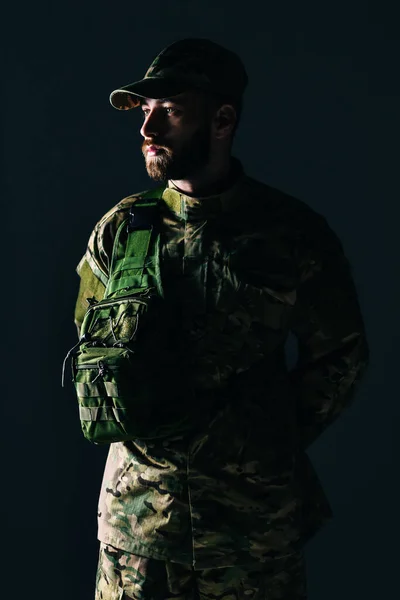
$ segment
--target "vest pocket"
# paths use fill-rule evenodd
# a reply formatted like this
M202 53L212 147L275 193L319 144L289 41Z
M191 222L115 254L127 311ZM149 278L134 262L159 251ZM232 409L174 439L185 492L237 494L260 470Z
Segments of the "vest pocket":
M82 325L82 334L78 349L72 355L72 378L78 398L81 426L84 436L89 440L98 444L129 440L145 432L149 418L151 405L143 369L143 358L137 357L138 341L138 328L145 322L151 299L143 294L102 300L88 309Z
M89 440L99 444L132 439L127 426L127 420L129 416L129 408L133 410L134 392L128 382L134 383L132 376L134 367L129 351L125 348L111 348L85 347L73 360L73 377L79 404L79 413L83 434Z

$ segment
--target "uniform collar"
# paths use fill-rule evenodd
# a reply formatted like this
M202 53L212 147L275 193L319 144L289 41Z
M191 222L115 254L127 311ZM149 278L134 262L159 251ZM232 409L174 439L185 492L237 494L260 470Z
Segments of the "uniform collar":
M197 197L188 196L176 188L170 180L168 180L168 187L164 190L162 198L168 207L182 218L186 219L195 218L206 218L219 213L228 211L238 204L240 197L240 191L244 178L244 171L241 163L236 157L231 157L231 170L229 180L225 189L218 193L207 196Z

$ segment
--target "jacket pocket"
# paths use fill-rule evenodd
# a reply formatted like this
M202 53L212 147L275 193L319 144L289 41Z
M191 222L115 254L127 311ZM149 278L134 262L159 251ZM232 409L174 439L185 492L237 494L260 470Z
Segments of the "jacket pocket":
M296 290L282 292L266 287L258 287L241 281L238 291L242 303L247 312L251 315L251 320L274 330L284 330L288 324L291 312L296 301Z

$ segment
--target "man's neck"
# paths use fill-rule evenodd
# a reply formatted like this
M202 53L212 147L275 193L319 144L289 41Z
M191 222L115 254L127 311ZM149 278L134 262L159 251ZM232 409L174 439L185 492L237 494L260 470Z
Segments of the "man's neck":
M180 192L185 195L193 197L205 197L219 194L226 190L231 185L233 178L233 174L232 161L229 159L223 169L220 170L216 173L212 174L208 177L203 175L201 177L182 180L170 180L170 183Z

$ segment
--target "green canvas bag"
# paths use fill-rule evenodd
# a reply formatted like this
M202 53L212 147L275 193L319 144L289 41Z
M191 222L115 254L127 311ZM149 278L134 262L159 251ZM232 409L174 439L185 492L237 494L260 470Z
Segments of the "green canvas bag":
M165 327L169 315L165 314L160 271L160 233L157 224L158 207L164 188L158 188L142 195L131 208L130 216L119 227L115 238L109 278L104 297L100 302L92 300L83 320L79 342L68 352L63 365L63 381L66 361L71 357L72 379L77 393L81 426L85 438L96 444L130 440L162 437L166 435L173 420L175 433L185 429L185 419L179 411L169 411L163 396L163 385L165 374L163 363L167 354L164 347Z

